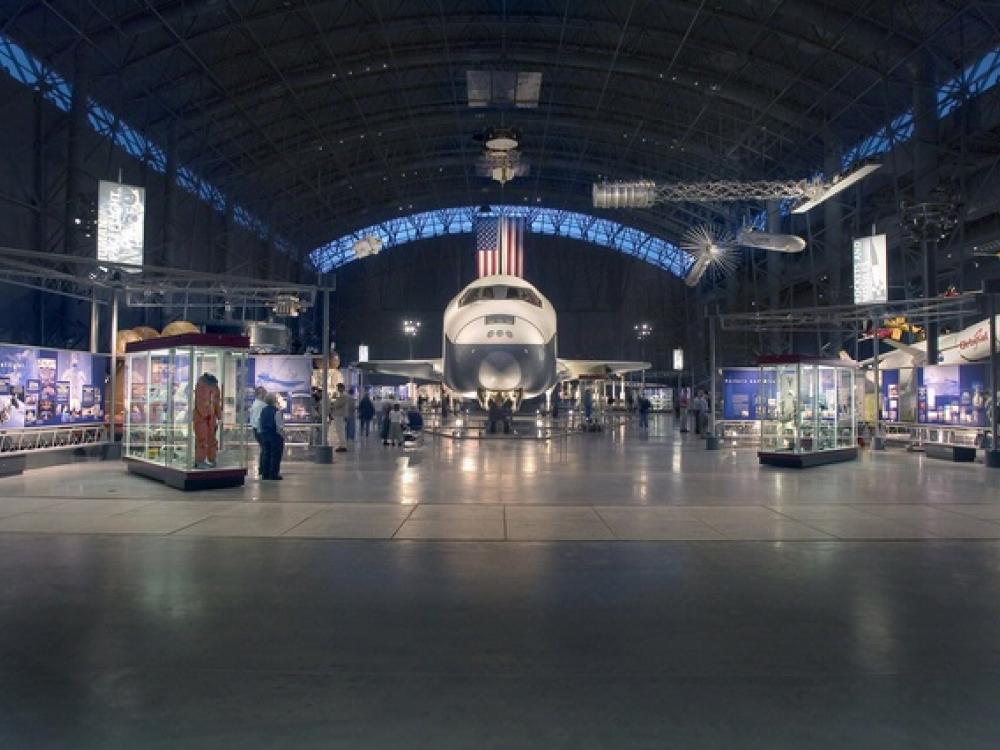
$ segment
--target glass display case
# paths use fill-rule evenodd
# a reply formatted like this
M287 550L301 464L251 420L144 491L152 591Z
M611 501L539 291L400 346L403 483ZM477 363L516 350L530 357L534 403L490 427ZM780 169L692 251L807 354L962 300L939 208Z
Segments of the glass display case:
M187 334L130 343L125 350L125 423L123 452L129 471L154 478L180 489L204 489L243 485L247 471L247 420L245 390L247 379L247 341L246 337L206 334Z
M855 459L857 455L855 399L855 367L852 363L836 360L822 360L790 355L762 358L759 363L758 402L761 448L759 455L761 463L781 466L802 467Z

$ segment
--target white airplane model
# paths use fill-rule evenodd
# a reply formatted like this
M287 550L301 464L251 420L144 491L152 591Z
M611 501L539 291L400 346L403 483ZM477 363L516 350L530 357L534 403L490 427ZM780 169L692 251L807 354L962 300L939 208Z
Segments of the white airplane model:
M421 360L375 360L357 365L368 371L440 382L463 398L475 398L485 407L491 397L509 398L516 408L525 399L547 394L561 382L586 376L600 377L650 369L649 362L573 360L558 358L556 313L552 305L533 285L516 276L494 275L478 279L467 286L448 304L444 312L442 358Z

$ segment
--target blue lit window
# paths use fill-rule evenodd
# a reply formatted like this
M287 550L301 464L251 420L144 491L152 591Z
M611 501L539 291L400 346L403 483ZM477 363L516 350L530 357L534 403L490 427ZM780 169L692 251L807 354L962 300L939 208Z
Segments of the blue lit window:
M968 99L979 95L1000 83L1000 48L989 52L974 63L968 66L958 75L940 84L937 93L938 118L944 118ZM914 130L913 110L909 109L892 120L888 126L865 138L845 153L842 160L842 165L845 170L857 161L885 153L893 147L912 138Z
M44 97L64 112L69 112L73 95L72 87L63 77L51 70L47 70L42 62L8 37L0 33L0 69L5 71L15 80L33 89L42 89ZM129 155L145 163L161 174L166 173L167 163L165 152L158 145L110 111L92 99L87 102L86 121L95 132L111 141ZM179 165L176 180L178 186L196 196L219 212L224 212L228 200L223 192L188 168ZM234 218L237 223L264 238L269 236L270 230L264 222L244 208L237 206L234 210ZM291 245L286 239L276 238L274 243L278 249L287 252Z

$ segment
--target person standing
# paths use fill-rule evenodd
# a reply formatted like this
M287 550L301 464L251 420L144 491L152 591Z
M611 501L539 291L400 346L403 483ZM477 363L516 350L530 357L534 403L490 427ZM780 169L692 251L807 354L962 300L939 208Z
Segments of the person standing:
M217 459L218 443L216 435L219 421L222 416L222 408L221 395L217 379L209 373L203 373L196 382L193 416L195 439L195 468L215 468Z
M651 407L651 401L643 394L639 394L638 406L640 421L640 429L648 429L649 425L649 414Z
M284 426L283 415L277 407L277 397L273 394L267 394L264 407L261 411L259 420L260 426L259 431L262 450L262 480L282 480L280 469L284 446Z
M688 415L690 403L688 390L685 388L680 390L679 405L679 416L680 432L684 433L689 432L688 425Z
M348 392L345 419L345 433L348 441L355 441L357 430L357 423L358 401L356 395L356 389L352 386Z
M488 434L495 434L502 419L502 412L499 397L491 397L488 403Z
M702 421L705 402L701 391L698 391L695 396L691 404L691 409L693 413L695 433L699 435L702 433Z
M333 432L330 442L336 445L335 452L346 452L346 421L348 400L343 383L338 383L336 387L336 393L330 404L330 411L331 425Z
M380 434L384 446L389 446L390 424L390 415L392 411L392 406L388 403L386 403L383 408L380 426Z
M593 404L594 396L591 388L587 387L584 391L582 401L585 419L589 422L591 420L593 412Z
M395 402L388 416L388 421L390 426L389 439L394 447L398 444L401 448L403 445L403 426L404 416L399 404Z
M374 416L374 406L368 392L366 391L359 402L358 409L358 417L360 424L360 434L364 437L368 437L370 433L370 429Z
M255 399L250 408L249 413L249 422L253 432L253 435L259 446L258 477L263 477L264 445L260 436L260 420L261 414L266 405L267 390L263 386L259 386L254 389Z

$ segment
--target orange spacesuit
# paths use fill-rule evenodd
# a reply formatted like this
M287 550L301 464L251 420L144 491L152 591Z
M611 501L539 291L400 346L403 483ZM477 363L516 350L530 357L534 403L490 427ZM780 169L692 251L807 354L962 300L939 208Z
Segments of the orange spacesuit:
M209 373L204 373L196 382L193 416L193 424L195 436L195 467L214 466L216 461L218 448L217 431L218 423L222 416L222 401L217 379Z

